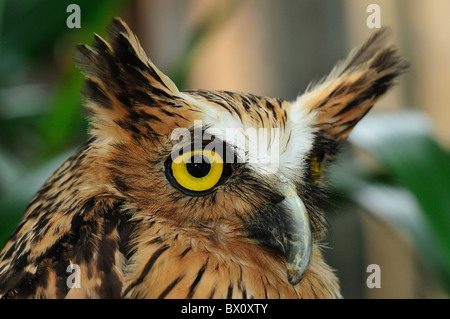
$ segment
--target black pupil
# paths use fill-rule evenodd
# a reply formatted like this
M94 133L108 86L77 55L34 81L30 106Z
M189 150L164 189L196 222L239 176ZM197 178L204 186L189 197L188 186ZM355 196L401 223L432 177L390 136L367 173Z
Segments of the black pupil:
M186 165L188 173L192 175L193 177L200 178L205 176L209 173L211 168L211 164L209 163L208 159L201 155L195 155L190 158L190 159Z

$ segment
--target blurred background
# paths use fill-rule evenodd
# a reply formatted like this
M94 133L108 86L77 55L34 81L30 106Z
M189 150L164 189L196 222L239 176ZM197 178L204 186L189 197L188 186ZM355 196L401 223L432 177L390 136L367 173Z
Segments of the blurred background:
M333 190L332 207L327 213L329 228L325 252L326 260L336 269L345 298L448 298L450 291L450 47L450 0L400 0L394 1L332 0L244 0L240 1L188 0L89 0L32 0L22 1L0 0L0 248L16 227L28 203L41 185L87 138L87 125L80 106L83 78L71 59L76 43L92 43L94 32L105 36L105 28L114 15L124 18L137 35L148 55L157 66L174 80L180 89L196 88L243 91L291 100L304 91L310 81L319 79L330 71L332 66L373 31L366 26L368 4L377 3L381 10L381 24L392 26L394 41L411 64L411 68L395 89L388 94L354 130L331 171L330 184ZM69 29L66 24L67 5L77 3L81 9L81 28ZM366 283L370 263L381 267L381 288L368 288Z

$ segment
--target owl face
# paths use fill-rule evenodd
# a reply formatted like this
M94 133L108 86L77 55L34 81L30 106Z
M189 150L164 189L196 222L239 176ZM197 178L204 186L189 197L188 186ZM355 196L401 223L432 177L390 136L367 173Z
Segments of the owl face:
M225 243L227 236L239 236L269 250L282 254L286 258L290 282L296 285L308 266L312 247L312 232L318 236L322 229L321 204L325 192L318 182L318 169L311 166L312 157L323 160L324 154L313 153L317 130L311 125L313 117L305 112L301 118L289 118L289 103L281 100L228 92L189 91L177 93L184 104L183 118L174 121L170 130L165 134L158 134L149 139L147 134L134 134L127 132L129 140L110 140L111 154L110 168L113 183L132 209L157 218L187 232L201 229L205 236L218 238ZM152 116L160 118L167 114L162 106L152 111ZM246 103L251 111L239 113ZM150 128L153 122L145 122L144 126ZM129 130L128 126L124 125L124 130Z
M193 120L194 127L176 128L170 138L182 137L179 143L169 145L171 155L165 162L165 175L171 185L185 195L184 199L190 201L192 197L199 197L200 206L193 206L194 212L202 212L201 216L196 216L195 222L203 220L218 228L226 227L233 233L239 233L263 246L283 253L292 269L289 278L294 284L298 282L308 265L311 254L312 239L309 215L313 216L316 227L313 232L319 232L321 220L318 208L311 199L308 204L310 215L304 202L298 195L298 189L304 189L303 194L308 193L303 185L313 185L317 193L324 194L316 180L312 180L310 160L317 129L313 128L313 117L307 113L289 117L289 103L285 101L240 93L200 91L189 91L179 93L190 105L198 109ZM179 210L185 211L182 205ZM188 201L183 204L190 206Z
M106 171L102 183L130 209L143 218L159 221L201 242L207 240L224 246L233 238L237 238L277 256L285 262L287 279L293 286L298 283L308 268L314 246L318 243L324 228L323 209L326 204L326 191L322 172L337 150L339 143L345 139L356 124L371 108L377 99L384 94L405 67L392 47L383 45L387 33L384 29L375 34L363 45L352 52L347 60L335 68L328 77L292 102L244 93L199 90L179 91L175 84L149 61L133 34L121 20L115 19L111 28L109 43L97 36L92 47L81 45L76 60L86 75L85 106L90 115L92 134Z

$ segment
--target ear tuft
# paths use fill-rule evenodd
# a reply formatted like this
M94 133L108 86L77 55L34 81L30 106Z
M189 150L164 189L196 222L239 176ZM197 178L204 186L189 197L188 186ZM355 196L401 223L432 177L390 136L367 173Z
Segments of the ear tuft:
M86 76L86 81L83 93L86 99L85 107L90 115L92 130L94 134L112 135L116 137L121 134L120 129L137 134L145 130L146 135L151 129L148 122L144 124L143 118L160 119L154 114L156 109L164 107L176 106L181 103L179 97L179 91L173 82L159 70L155 66L147 57L138 40L122 19L114 18L108 29L107 41L95 33L95 39L91 47L82 44L78 45L74 58L77 64Z
M382 28L376 32L365 42L351 52L345 61L337 65L325 79L325 80L309 89L292 104L292 109L305 109L316 114L316 125L321 132L334 140L339 141L345 140L353 128L367 113L378 99L388 91L394 84L395 79L407 69L408 65L399 55L395 47L387 44L390 29Z

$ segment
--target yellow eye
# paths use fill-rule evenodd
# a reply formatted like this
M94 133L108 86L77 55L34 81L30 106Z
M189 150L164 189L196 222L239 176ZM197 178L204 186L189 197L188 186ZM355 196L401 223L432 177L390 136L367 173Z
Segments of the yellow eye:
M224 168L223 158L217 152L209 150L195 150L181 154L170 163L170 167L171 175L178 185L182 187L185 190L193 192L205 192L213 188L218 183L222 176Z
M317 156L315 156L311 158L310 166L311 174L313 181L314 184L317 184L319 181L321 174L321 162Z

